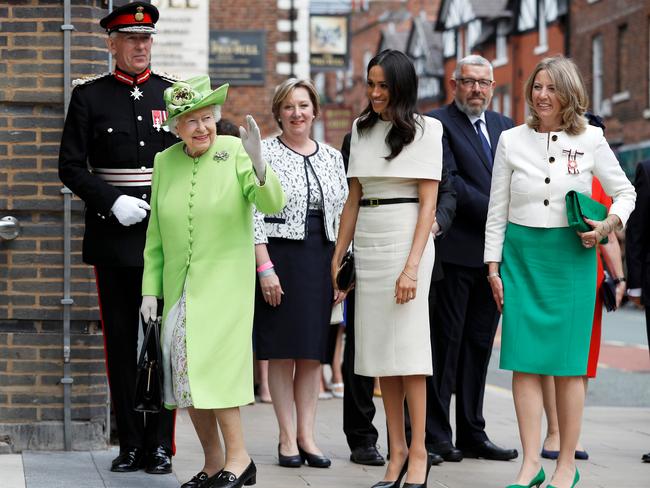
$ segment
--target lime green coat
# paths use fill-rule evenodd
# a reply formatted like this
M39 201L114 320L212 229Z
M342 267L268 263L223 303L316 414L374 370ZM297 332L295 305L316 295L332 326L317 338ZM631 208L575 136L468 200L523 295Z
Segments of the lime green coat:
M265 185L257 184L251 162L239 139L231 136L218 135L212 147L198 158L191 158L183 151L184 143L179 143L158 154L155 159L152 185L151 210L144 253L143 295L164 297L163 330L169 309L179 300L186 285L186 340L189 381L193 404L197 408L225 408L247 404L254 400L253 387L252 329L255 287L255 267L253 225L253 204L263 213L278 213L284 205L284 194L274 171L267 165Z

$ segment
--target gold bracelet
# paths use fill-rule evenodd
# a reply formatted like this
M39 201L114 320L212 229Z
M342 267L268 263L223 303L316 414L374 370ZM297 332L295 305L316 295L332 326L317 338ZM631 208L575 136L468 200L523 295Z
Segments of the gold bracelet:
M417 278L414 278L410 276L404 271L402 271L403 276L404 275L408 278L413 281L416 281L417 283Z

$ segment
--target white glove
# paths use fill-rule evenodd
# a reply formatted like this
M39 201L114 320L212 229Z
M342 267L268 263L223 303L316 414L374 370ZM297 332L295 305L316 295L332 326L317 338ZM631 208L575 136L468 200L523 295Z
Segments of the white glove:
M248 130L241 126L239 128L242 144L252 162L253 168L259 181L263 184L265 180L266 162L262 159L261 138L259 128L254 119L251 115L247 115L246 119Z
M145 322L147 322L151 319L155 319L157 311L157 298L154 296L143 296L142 303L140 308L140 312L142 315Z
M126 195L120 195L112 206L111 211L122 225L129 226L137 223L141 221L145 218L150 207L147 202L138 198Z

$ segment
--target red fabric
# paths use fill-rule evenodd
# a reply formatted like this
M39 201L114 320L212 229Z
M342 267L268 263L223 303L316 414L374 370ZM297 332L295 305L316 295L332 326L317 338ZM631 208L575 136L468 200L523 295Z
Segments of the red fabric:
M94 274L96 282L96 286L98 302L99 309L100 315L100 322L102 329L102 335L104 347L104 356L106 373L109 386L109 395L110 393L110 378L108 365L108 361L106 349L106 337L104 333L104 324L100 292L99 288L99 284L97 276L97 272L96 267L93 267Z
M147 11L142 11L143 19L139 21L135 19L135 15L133 12L122 14L116 16L108 23L106 27L109 31L117 26L126 25L149 24L154 24L151 16Z
M601 331L603 304L601 289L601 285L604 275L604 270L600 250L600 246L597 249L597 282L596 297L591 339L587 370L587 377L592 378L596 377L598 361L601 343ZM606 195L598 179L594 177L592 184L592 198L597 201L605 205L609 211L612 202L612 198Z

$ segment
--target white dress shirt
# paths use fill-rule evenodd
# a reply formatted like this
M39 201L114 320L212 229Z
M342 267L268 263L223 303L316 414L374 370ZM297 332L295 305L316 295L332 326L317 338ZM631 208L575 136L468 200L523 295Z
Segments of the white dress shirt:
M476 130L475 124L477 120L482 120L480 125L481 131L485 137L489 144L492 148L492 142L489 135L487 128L485 117L485 111L479 116L471 116L466 114L475 130Z

